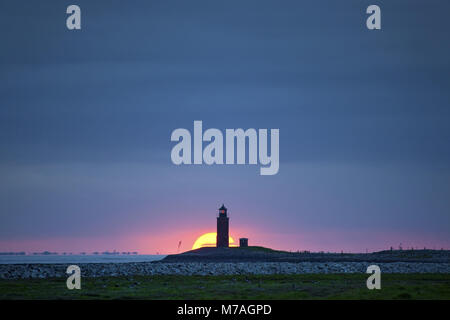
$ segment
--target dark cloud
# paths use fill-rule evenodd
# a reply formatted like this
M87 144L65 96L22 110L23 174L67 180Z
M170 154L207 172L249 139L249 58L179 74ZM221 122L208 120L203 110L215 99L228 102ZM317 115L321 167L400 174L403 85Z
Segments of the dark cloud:
M123 190L119 187L105 194L111 175L117 174L124 185L136 179L134 203L155 210L169 210L162 202L158 205L145 201L147 187L161 199L173 189L156 187L164 180L169 181L181 171L170 163L170 133L179 126L192 130L193 120L203 120L205 128L280 128L280 174L272 179L279 183L273 203L264 203L273 210L283 210L284 218L277 223L287 228L301 219L293 212L296 196L290 190L303 190L302 176L297 182L288 179L306 165L324 165L330 170L336 166L353 167L347 170L351 183L316 189L315 197L331 200L336 189L344 188L349 194L362 188L355 168L365 168L367 177L378 175L394 176L394 185L405 192L399 197L418 227L424 225L422 219L426 205L435 207L428 213L448 226L441 212L449 209L446 197L440 193L434 198L424 195L423 206L407 206L408 194L428 194L425 186L412 188L408 181L395 178L397 174L417 174L440 190L448 190L449 182L437 179L436 172L448 173L450 160L450 110L450 47L447 18L450 5L445 1L382 1L382 31L369 32L365 27L365 9L369 1L282 1L197 1L77 1L82 9L82 31L70 32L65 27L66 1L46 1L39 4L9 2L0 4L0 34L3 44L0 53L0 156L1 172L10 178L0 182L2 190L8 191L3 206L2 233L23 235L30 230L20 222L39 215L48 234L77 213L89 219L92 206L98 214L91 224L93 230L117 230L131 199L119 197ZM224 175L223 167L210 167L197 173L203 178L192 178L191 188L201 193L215 184L219 176L229 189L221 190L239 202L233 186L242 182L233 175ZM317 210L317 219L328 219L331 211L346 212L360 226L366 222L358 209L337 203L335 208ZM394 214L386 194L379 202L368 201L365 206L387 217ZM54 179L71 179L96 175L94 186L85 179L73 188L61 189ZM148 172L158 172L158 180L141 180L135 170L152 166ZM253 177L248 187L255 189L253 201L267 192L258 188L260 177ZM39 182L51 184L50 189L42 189L25 176L44 173ZM103 210L98 197L76 193L89 187L93 194L100 193L103 202L113 199ZM333 181L315 171L306 181L320 180L325 186ZM77 202L62 219L58 214L70 202ZM190 201L177 188L173 188L181 203ZM135 168L131 177L120 169L123 165ZM109 215L116 218L102 229L101 222ZM61 201L52 206L53 196L58 189ZM129 219L139 221L143 216L130 214ZM438 227L430 224L429 230L424 226L424 232L431 232ZM14 188L7 188L11 181L21 182ZM79 164L89 166L89 170L80 169ZM283 198L283 205L276 201L277 197ZM25 197L29 206L20 201Z

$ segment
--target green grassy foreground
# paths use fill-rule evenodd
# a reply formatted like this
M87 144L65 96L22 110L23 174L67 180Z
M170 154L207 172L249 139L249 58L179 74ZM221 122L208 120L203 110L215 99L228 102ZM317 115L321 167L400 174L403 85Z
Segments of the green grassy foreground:
M443 299L450 300L450 274L383 274L381 280L381 290L367 290L366 285L367 274L308 274L304 275L212 276L144 276L120 277L82 278L81 290L70 290L66 289L66 278L50 279L16 280L0 280L0 299L177 299L352 299Z

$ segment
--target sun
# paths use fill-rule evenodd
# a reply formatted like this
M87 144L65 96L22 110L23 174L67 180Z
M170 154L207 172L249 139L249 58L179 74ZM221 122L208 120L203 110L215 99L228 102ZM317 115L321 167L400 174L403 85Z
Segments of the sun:
M210 232L212 233L206 233L197 238L197 239L192 247L192 251L193 250L203 247L215 247L216 245L216 235L218 235L214 232ZM234 244L234 240L230 235L229 240L230 246L237 246L235 245Z

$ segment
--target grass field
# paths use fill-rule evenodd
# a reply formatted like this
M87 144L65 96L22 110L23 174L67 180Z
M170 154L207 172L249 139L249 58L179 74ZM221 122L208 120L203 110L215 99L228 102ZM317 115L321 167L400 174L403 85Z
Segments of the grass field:
M65 278L51 279L16 280L0 280L0 299L393 299L443 299L450 300L450 274L382 274L381 290L367 290L366 285L367 274L308 274L303 275L223 276L144 276L122 277L82 278L82 290L70 290L66 288Z

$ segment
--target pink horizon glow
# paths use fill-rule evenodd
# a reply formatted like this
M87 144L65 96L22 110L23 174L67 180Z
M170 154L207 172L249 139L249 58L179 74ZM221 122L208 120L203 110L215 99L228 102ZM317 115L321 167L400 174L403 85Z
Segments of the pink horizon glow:
M249 246L260 246L289 251L302 251L306 250L314 252L322 251L329 252L368 252L386 250L392 247L398 250L400 243L403 249L421 249L425 248L430 249L449 249L449 244L436 237L431 236L418 238L417 235L402 234L390 232L379 233L359 232L344 232L337 230L332 230L324 232L300 232L296 234L266 232L262 230L247 230L236 228L229 232L238 244L240 236L249 238ZM215 232L214 228L203 228L193 231L184 230L180 231L172 230L150 235L141 234L127 235L116 235L105 237L59 237L40 239L29 239L0 241L0 252L15 252L24 251L28 253L48 251L57 253L70 252L76 254L82 252L89 254L93 252L115 251L122 252L137 252L141 254L173 254L190 250L196 239L204 233ZM183 241L179 250L177 249L179 241Z

